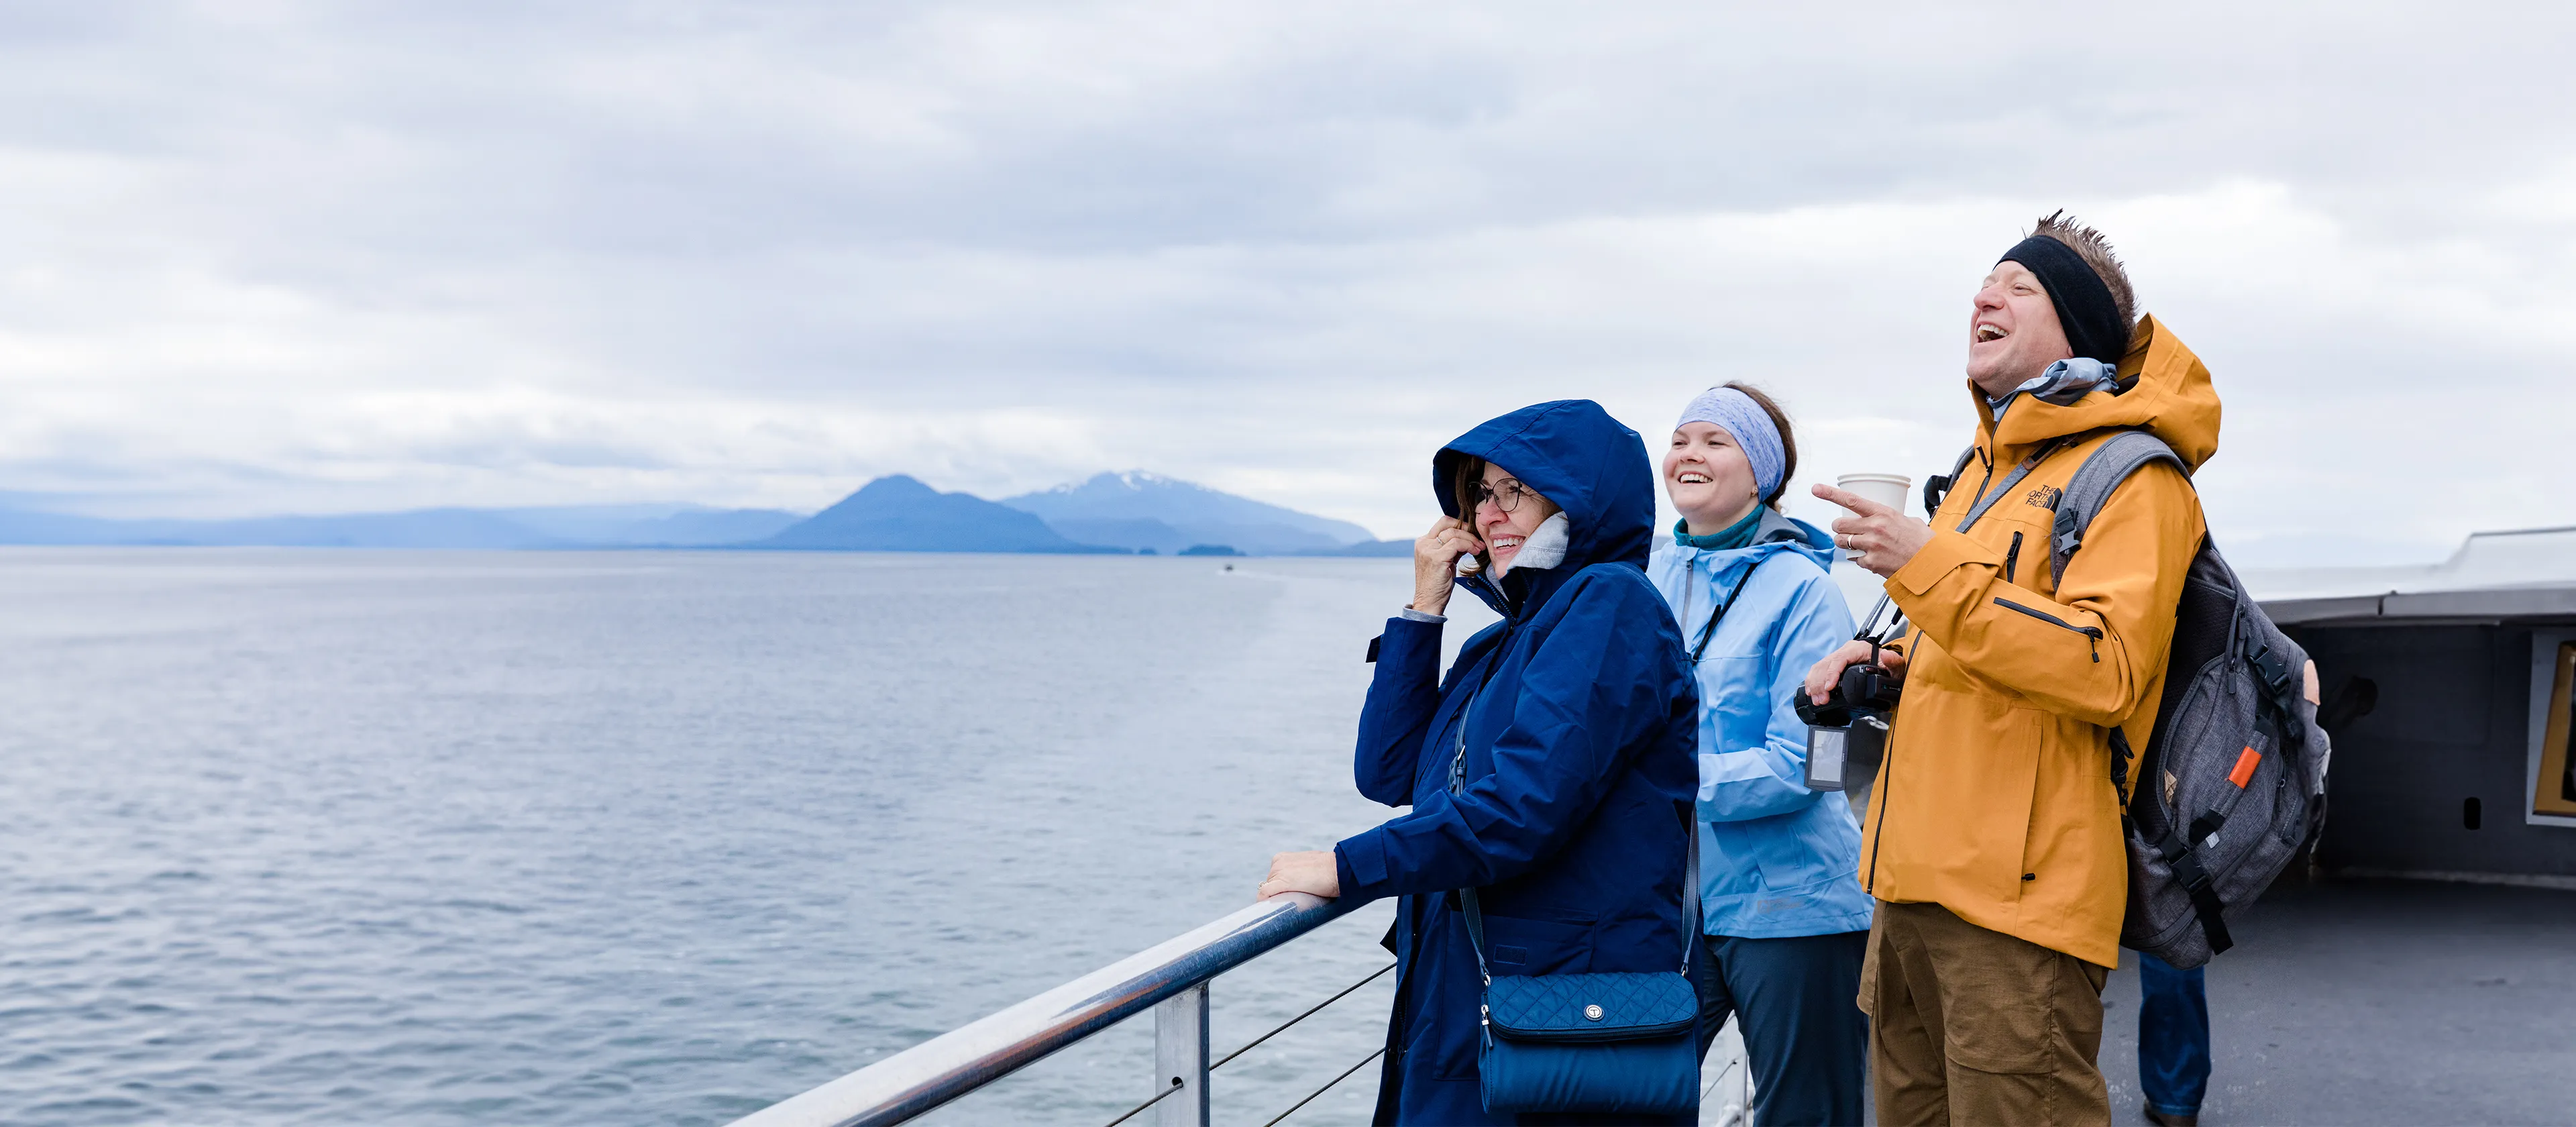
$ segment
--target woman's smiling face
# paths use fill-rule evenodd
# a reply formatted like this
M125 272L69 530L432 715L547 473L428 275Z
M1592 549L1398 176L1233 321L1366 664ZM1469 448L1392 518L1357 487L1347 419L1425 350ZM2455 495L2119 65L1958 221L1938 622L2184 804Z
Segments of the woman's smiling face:
M1727 429L1706 421L1693 421L1675 430L1663 464L1663 476L1669 498L1696 536L1720 531L1743 517L1759 502L1754 474L1748 458Z
M1477 500L1472 516L1474 528L1487 547L1487 556L1494 567L1507 569L1529 535L1550 516L1560 511L1557 505L1522 485L1506 468L1487 462L1482 475L1483 496ZM1505 501L1513 502L1513 508L1506 512L1502 506Z

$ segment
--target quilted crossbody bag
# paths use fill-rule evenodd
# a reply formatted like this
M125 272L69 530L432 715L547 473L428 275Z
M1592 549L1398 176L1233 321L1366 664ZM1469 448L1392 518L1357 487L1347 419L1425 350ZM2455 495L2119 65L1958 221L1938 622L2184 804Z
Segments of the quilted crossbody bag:
M1478 892L1470 887L1458 893L1484 986L1478 1056L1480 1096L1487 1113L1572 1112L1607 1114L1684 1113L1697 1109L1700 1073L1695 1028L1699 1000L1690 971L1698 934L1698 836L1686 813L1682 818L1690 844L1685 876L1684 940L1679 973L1645 972L1494 976L1489 967ZM1464 790L1466 711L1461 710L1450 792Z

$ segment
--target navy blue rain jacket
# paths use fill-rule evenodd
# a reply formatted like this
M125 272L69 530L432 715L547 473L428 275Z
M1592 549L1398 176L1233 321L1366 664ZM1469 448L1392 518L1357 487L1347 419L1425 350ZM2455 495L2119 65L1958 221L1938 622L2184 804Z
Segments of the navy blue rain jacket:
M1461 581L1505 618L1469 640L1444 679L1438 670L1442 625L1397 617L1388 621L1360 725L1354 771L1362 794L1412 811L1335 846L1341 894L1362 899L1403 896L1394 941L1401 964L1376 1117L1380 1123L1480 1124L1511 1121L1484 1113L1475 1080L1482 979L1451 889L1480 887L1492 970L1495 975L1681 970L1686 942L1682 888L1696 771L1698 701L1685 650L1666 602L1645 575L1655 511L1653 472L1642 440L1590 401L1559 401L1522 409L1474 428L1434 457L1433 486L1445 513L1461 513L1450 486L1462 457L1486 458L1564 509L1571 539L1564 561L1550 569L1512 569L1498 585L1479 577ZM1466 788L1453 797L1449 786L1463 709Z

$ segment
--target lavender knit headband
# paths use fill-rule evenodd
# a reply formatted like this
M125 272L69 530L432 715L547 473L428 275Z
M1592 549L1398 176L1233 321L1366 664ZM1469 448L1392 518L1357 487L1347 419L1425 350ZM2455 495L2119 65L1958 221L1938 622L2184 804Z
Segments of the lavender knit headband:
M1786 462L1782 438L1767 412L1745 392L1731 387L1714 387L1698 395L1683 411L1674 428L1693 422L1709 422L1727 431L1744 452L1753 471L1759 495L1766 499L1781 487Z

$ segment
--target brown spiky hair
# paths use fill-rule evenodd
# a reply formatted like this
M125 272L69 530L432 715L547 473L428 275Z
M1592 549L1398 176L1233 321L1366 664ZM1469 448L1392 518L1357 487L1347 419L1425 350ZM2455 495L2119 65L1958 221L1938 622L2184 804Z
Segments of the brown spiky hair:
M2039 219L2028 235L2051 237L2073 249L2103 282L2110 291L2123 327L2133 331L2137 321L2137 305L2133 288L2124 267L2104 235L2093 227L2081 225L2061 209Z

